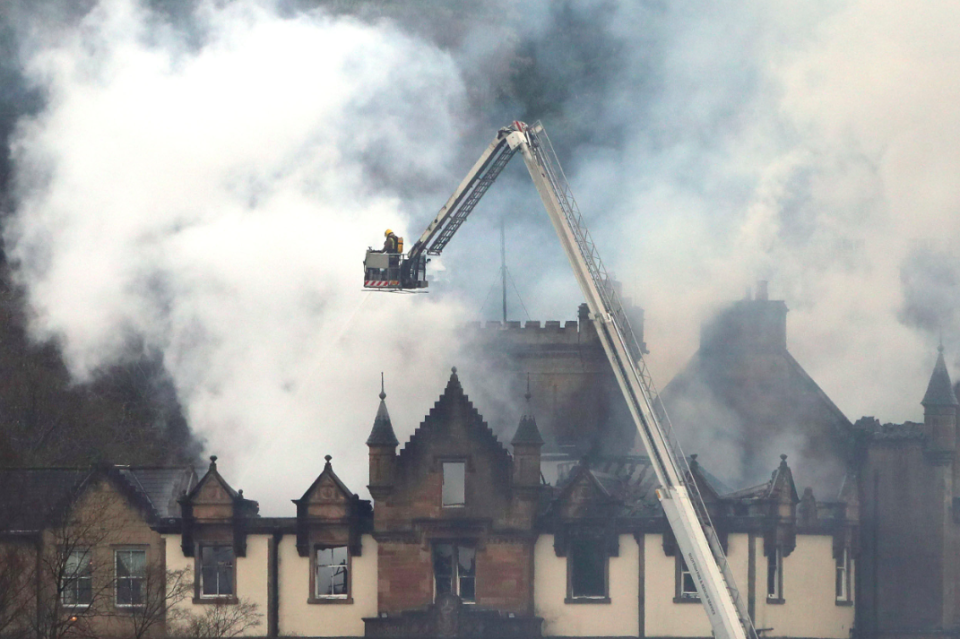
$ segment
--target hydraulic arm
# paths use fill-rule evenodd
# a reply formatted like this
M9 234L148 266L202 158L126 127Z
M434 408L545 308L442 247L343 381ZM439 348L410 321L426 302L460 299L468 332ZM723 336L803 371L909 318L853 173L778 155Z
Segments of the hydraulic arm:
M520 151L584 295L605 352L609 360L660 485L656 492L692 577L717 639L758 639L746 606L737 590L720 543L682 451L675 438L627 316L588 231L543 126L517 122L501 130L470 172L396 269L395 283L377 288L425 288L424 252L438 255L515 152ZM370 286L371 269L368 250L365 285ZM391 277L395 272L386 272L375 277Z

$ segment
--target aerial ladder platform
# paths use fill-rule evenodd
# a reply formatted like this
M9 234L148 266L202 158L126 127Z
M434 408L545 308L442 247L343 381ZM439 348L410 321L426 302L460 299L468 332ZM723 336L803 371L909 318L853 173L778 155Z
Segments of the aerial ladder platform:
M415 291L427 288L426 271L427 256L439 255L513 156L520 152L582 291L602 345L627 404L659 484L656 492L717 639L758 639L745 601L740 595L713 524L665 412L622 303L587 228L543 125L515 122L499 132L406 256L368 249L365 261L365 288L378 290Z

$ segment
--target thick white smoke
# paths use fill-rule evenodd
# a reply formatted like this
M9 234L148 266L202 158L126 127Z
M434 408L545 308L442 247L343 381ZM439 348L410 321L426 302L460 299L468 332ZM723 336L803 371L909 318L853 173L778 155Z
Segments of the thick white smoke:
M18 195L4 238L34 307L38 335L60 339L73 372L82 379L141 341L163 353L194 428L224 460L223 470L270 512L291 512L281 505L307 487L328 451L349 486L363 492L366 433L375 410L379 370L387 371L388 402L401 440L425 413L457 358L456 324L474 316L495 274L499 214L508 217L508 260L533 319L573 319L579 296L522 166L510 167L447 254L452 286L469 296L365 296L359 291L361 250L390 226L412 240L498 127L516 118L544 118L605 260L645 310L654 377L663 387L697 348L699 322L719 304L738 297L757 279L770 279L771 296L788 302L789 348L851 420L868 413L888 422L915 419L933 361L938 324L950 352L960 353L959 284L960 128L952 111L960 86L956 3L843 2L743 3L704 8L702 3L459 3L449 12L427 12L417 4L356 3L355 18L314 13L280 17L269 2L202 3L193 16L203 44L185 43L132 0L103 0L80 24L58 32L37 27L28 75L48 91L48 105L35 120L21 121L14 146Z
M363 444L377 408L381 369L401 436L408 434L439 391L455 357L454 328L465 320L456 301L362 293L362 252L368 244L380 245L386 226L407 236L408 222L397 197L364 172L365 155L374 154L405 177L427 183L442 175L459 135L454 111L464 91L454 64L447 55L390 27L313 15L281 20L270 9L247 1L209 9L209 42L197 52L147 44L146 16L134 2L118 0L100 4L67 38L42 50L32 61L32 75L46 83L51 93L49 106L36 120L21 123L15 146L20 190L18 213L6 236L37 315L36 327L42 336L59 338L73 374L82 379L120 357L136 339L162 351L193 428L221 458L223 472L269 513L285 512L321 469L325 452L333 455L336 469L354 490L364 492L366 451Z

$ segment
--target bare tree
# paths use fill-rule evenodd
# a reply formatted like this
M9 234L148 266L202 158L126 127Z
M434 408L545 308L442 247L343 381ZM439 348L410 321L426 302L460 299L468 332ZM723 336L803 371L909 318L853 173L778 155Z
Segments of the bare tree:
M0 639L20 639L28 636L30 627L29 618L25 615L31 608L35 590L34 572L35 566L35 546L28 540L3 540L4 545L0 551Z
M63 639L67 637L97 637L98 633L93 620L108 611L114 587L113 566L97 552L118 541L117 532L123 525L111 508L111 498L98 486L90 486L80 497L65 508L43 534L44 540L37 557L34 608L30 617L35 636L47 639Z
M257 604L242 599L239 603L218 602L207 607L203 614L190 614L183 620L179 632L174 635L188 639L222 639L236 637L244 633L247 629L259 627L262 623L263 614L259 613Z
M185 569L177 570L165 570L163 566L154 562L146 567L140 584L139 604L132 606L119 617L123 619L123 623L128 629L127 636L133 639L142 639L148 636L156 629L175 626L189 615L185 610L177 605L190 596L193 590L193 582L189 580L190 571Z

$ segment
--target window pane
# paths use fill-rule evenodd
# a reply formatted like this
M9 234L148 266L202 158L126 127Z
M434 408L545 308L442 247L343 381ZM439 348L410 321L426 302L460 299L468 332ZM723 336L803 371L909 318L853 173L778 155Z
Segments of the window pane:
M689 570L684 560L681 557L681 597L694 597L698 596L695 583L692 574Z
M129 566L129 562L128 553L124 551L117 551L116 556L116 565L117 577L120 578L129 577L131 574L131 570Z
M346 546L317 549L316 596L320 597L339 596L346 596L348 592L348 550Z
M433 559L435 578L436 595L454 592L453 587L454 565L453 561L454 553L454 547L450 544L436 544L433 550Z
M222 595L233 595L232 580L232 568L229 566L224 566L222 565L218 567L218 587L217 594Z
M464 602L475 602L476 550L476 549L468 546L459 546L457 550L458 564L457 562L459 595Z
M442 506L448 507L453 506L463 506L465 503L465 462L445 462L443 468Z
M219 594L217 583L217 576L218 574L216 566L203 566L201 574L202 594L205 595L215 595Z
M317 574L317 596L347 595L347 576L347 566L319 566Z
M462 601L469 603L475 603L475 577L467 577L461 576L459 581L460 591L460 597Z
M127 579L120 579L117 584L117 605L131 605L133 602L133 597L131 589L131 581Z
M89 605L92 600L92 577L82 577L78 580L77 603L81 605Z
M229 546L206 546L201 548L201 594L209 596L228 595L233 595L233 549Z
M143 584L140 579L130 580L130 605L141 605L144 603L142 591Z
M768 597L779 597L779 548L771 551L768 557L767 591Z
M572 571L571 580L572 597L602 597L606 595L605 580L605 569L606 559L596 543L581 542L574 545L571 550L570 563Z
M146 552L143 550L134 550L129 552L128 565L132 576L141 577L145 576L146 560Z

